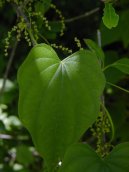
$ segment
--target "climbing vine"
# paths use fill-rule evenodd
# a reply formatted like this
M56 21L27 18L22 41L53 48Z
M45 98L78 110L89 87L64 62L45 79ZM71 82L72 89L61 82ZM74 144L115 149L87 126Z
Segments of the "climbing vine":
M124 42L127 35L124 35L122 28L125 14L120 11L120 4L116 1L110 0L102 1L97 1L95 8L74 16L75 10L71 11L68 19L67 10L63 10L63 3L49 0L0 0L0 9L3 10L9 6L13 15L13 19L7 31L2 38L3 53L1 58L8 63L2 66L2 71L5 67L5 73L1 71L3 77L0 81L0 133L0 146L4 148L3 155L7 151L10 158L8 164L9 170L13 168L14 171L25 172L33 171L58 172L72 172L94 171L98 172L105 171L116 171L125 172L129 171L128 161L129 145L128 139L119 141L120 135L117 131L118 120L122 115L117 112L119 118L113 117L114 111L115 101L119 103L122 109L124 105L116 99L116 91L125 96L129 91L120 83L122 78L126 78L129 74L128 41ZM9 118L7 112L7 107L11 108L13 103L16 104L18 117ZM118 53L107 51L111 45L120 47L122 45L112 45L116 41L122 41L123 46ZM88 36L89 31L93 26L83 24L83 21L79 26L79 35L76 31L76 27L80 20L91 23L93 17L94 35L90 32ZM27 136L15 137L10 131L14 131L13 127L17 127L19 132L25 132ZM8 78L10 72L18 74L14 85ZM10 149L4 146L4 140L8 140L13 142ZM0 163L0 169L7 171L5 165ZM18 58L14 64L14 58L17 54L18 49L19 51ZM84 33L85 28L87 35L84 37L78 36ZM12 146L16 140L18 143L16 148ZM13 98L8 100L9 93ZM13 62L15 69L11 71ZM114 56L115 60L108 58ZM73 28L69 35L70 27ZM8 124L8 117L11 122ZM126 55L121 58L121 54ZM112 99L110 104L110 95ZM105 39L105 35L109 35ZM26 58L24 54L28 54ZM17 96L13 96L15 92ZM16 78L14 75L12 79Z

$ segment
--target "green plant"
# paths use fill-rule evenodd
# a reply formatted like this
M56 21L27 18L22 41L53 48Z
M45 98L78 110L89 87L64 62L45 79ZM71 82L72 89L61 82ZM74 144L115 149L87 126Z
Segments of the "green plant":
M128 163L129 157L127 153L129 148L129 143L119 144L109 155L110 147L105 143L100 141L98 144L101 151L98 150L100 157L90 148L86 145L82 144L73 145L78 142L82 135L96 120L99 115L100 107L101 104L101 114L102 112L101 120L104 125L97 126L100 134L102 129L103 131L100 140L104 136L109 127L113 127L109 114L105 108L101 97L105 82L103 71L107 69L107 67L116 67L123 72L128 73L129 71L128 65L129 59L120 60L111 65L101 69L99 60L94 52L99 51L96 44L94 51L82 50L73 54L65 59L60 61L54 50L49 46L45 44L39 44L32 49L25 61L20 68L18 74L18 80L20 88L19 107L19 114L23 123L28 129L31 134L34 143L37 149L44 158L45 160L48 171L56 171L60 161L64 164L59 171L85 171L87 168L87 171L101 171L105 170L112 171L128 171L129 169ZM106 125L106 124L110 118L111 125ZM95 160L96 158L96 162L94 165L90 166ZM118 158L123 157L123 162ZM87 42L92 45L94 42ZM108 115L108 120L104 115ZM103 145L105 149L101 149ZM103 122L106 118L106 123ZM124 68L125 65L128 68ZM107 127L105 131L104 127Z
M116 70L124 74L129 74L129 59L126 57L109 62L107 62L106 53L102 48L103 42L100 34L104 32L102 27L102 31L97 31L97 43L89 39L84 39L85 45L81 45L81 41L76 37L74 39L79 50L72 54L73 50L64 46L54 42L50 43L52 39L58 36L63 36L65 28L65 22L74 21L83 16L75 17L66 21L59 9L49 1L42 0L38 1L33 0L27 1L13 0L8 2L12 5L14 10L17 14L17 22L12 28L5 40L5 56L8 56L10 41L15 42L16 47L19 41L24 37L29 46L33 47L18 71L19 96L18 111L20 118L23 124L28 130L32 138L34 145L44 161L43 171L50 172L85 172L99 172L103 171L112 172L116 171L121 172L129 172L129 167L128 163L129 159L129 142L125 142L117 145L115 134L114 120L107 109L108 107L105 100L107 93L112 94L112 87L116 88L129 94L128 90L116 84L117 82L113 79L109 77L112 71ZM119 16L114 10L115 1L107 1L104 2L104 13L102 19L105 26L110 29L119 26ZM22 171L27 171L31 169L28 165L34 162L33 154L35 154L35 150L31 151L25 144L16 147L17 157L17 161L25 167ZM45 15L50 8L53 11L59 16L60 21L49 21ZM71 54L66 58L59 57L53 48L63 51L65 55ZM84 15L90 16L94 11L89 12ZM6 90L3 88L7 85L3 82L2 92ZM1 1L3 5L7 1ZM118 72L118 78L122 77ZM121 39L124 40L123 35L121 35ZM120 23L123 21L120 16ZM2 131L4 127L1 123ZM88 139L84 138L88 134ZM27 159L22 159L24 155ZM44 40L45 43L39 43ZM6 74L4 81L7 79ZM86 45L89 49L87 51ZM42 168L37 170L42 170Z

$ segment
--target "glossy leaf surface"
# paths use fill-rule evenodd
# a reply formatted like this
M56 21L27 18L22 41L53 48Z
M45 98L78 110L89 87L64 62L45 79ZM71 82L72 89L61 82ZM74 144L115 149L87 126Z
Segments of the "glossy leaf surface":
M32 138L37 149L45 160L50 169L49 168L49 172L55 165L63 156L67 148L73 143L77 141L82 135L93 123L96 119L99 113L100 103L100 97L104 88L105 83L105 79L100 67L98 60L94 53L89 51L85 50L80 51L73 54L62 61L61 62L59 58L53 49L49 46L45 44L40 44L33 48L24 62L21 66L18 72L18 79L20 91L19 100L19 114L22 121L32 135Z

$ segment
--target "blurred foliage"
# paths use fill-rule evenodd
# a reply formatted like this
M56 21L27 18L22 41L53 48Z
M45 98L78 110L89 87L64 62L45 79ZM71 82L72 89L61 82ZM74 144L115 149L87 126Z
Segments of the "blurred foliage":
M41 18L33 17L40 34L37 41L53 44L61 45L76 52L79 48L74 40L75 36L79 39L82 47L87 48L83 40L86 39L94 39L97 43L97 29L100 29L102 37L102 45L105 55L105 66L110 64L123 57L129 58L129 24L128 20L129 14L129 0L121 0L115 1L115 7L120 19L117 27L109 30L102 23L102 18L104 3L100 0L79 0L73 1L65 0L57 1L59 0L52 1L61 12L64 17L65 24L64 35L60 36L62 25L60 21L59 13L53 8L51 8L51 0L38 0L40 1L33 0L33 10L40 12L44 15L47 20L43 20ZM13 60L7 74L6 84L2 93L0 91L0 172L40 172L45 171L45 166L42 159L39 154L34 148L30 135L22 125L18 117L17 106L18 98L17 71L19 66L26 56L30 49L24 35L22 35L21 40L18 44ZM115 128L115 137L113 141L116 144L125 141L129 141L129 95L121 90L118 89L107 84L105 91L105 103L112 117ZM0 87L1 90L4 78L10 58L10 55L16 41L16 35L14 32L11 37L8 48L8 56L4 57L5 44L5 40L7 37L8 33L17 22L17 14L11 3L14 0L0 0L0 14L1 18L0 23ZM110 68L104 71L108 81L129 90L129 76L114 68ZM91 10L96 9L94 8L99 7L99 11L87 17L81 18L76 21L73 17L82 15ZM84 137L90 144L94 145L90 131ZM58 47L57 51L63 58L68 54L68 51L62 51L62 48ZM48 21L51 31L46 26L47 22L44 21ZM66 19L70 19L73 18L70 22ZM20 3L24 2L19 0Z

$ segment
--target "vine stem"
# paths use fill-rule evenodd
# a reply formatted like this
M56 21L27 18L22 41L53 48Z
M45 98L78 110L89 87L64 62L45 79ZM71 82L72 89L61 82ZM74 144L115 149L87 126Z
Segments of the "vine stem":
M111 143L114 137L114 129L112 120L109 113L108 112L105 106L105 100L104 93L101 97L101 101L102 111L102 120L104 120L105 114L107 116L111 125L112 132L112 136L110 142ZM101 34L100 30L98 28L97 32L97 36L98 44L100 48L102 47ZM107 134L103 133L103 139L102 137L103 141L103 144L107 143L106 142L106 135ZM100 64L102 69L104 66L104 61L103 63L100 59Z
M102 113L102 118L103 120L105 116L105 114L108 119L110 123L111 133L111 137L109 141L107 142L110 143L111 144L114 138L115 133L114 126L112 119L106 107L105 106L105 100L104 93L101 97L101 101ZM98 44L100 48L102 47L101 34L100 30L97 30L97 32ZM102 70L103 71L109 67L110 66L108 66L104 68L104 62L102 61L100 61L100 63ZM104 144L108 141L106 141L106 135L107 134L103 133L103 139L102 137L103 141L103 145ZM104 151L106 151L105 149Z
M50 43L44 36L39 33L38 34L49 46L50 44Z
M34 37L32 33L32 30L31 29L27 29L31 39L31 41L34 47L36 45L37 43L37 42Z
M129 94L129 91L117 85L113 84L109 82L106 83L116 88Z
M26 135L18 136L16 137L12 135L6 134L0 134L0 139L5 140L17 140L24 141L28 140L28 136Z
M31 24L28 19L26 15L24 13L24 11L23 11L21 6L17 6L16 4L12 3L13 8L16 10L17 16L18 18L22 16L23 17L25 21L27 26L27 30L30 36L32 44L33 44L34 47L37 43L32 33ZM0 100L2 96L2 94L3 94L6 83L6 82L10 68L11 68L12 63L15 53L18 43L18 41L15 41L15 43L10 56L7 66L6 71L5 69L5 74L4 74L2 86L0 90Z
M98 44L100 48L102 47L101 34L100 30L98 28L97 33Z
M111 117L106 107L102 104L101 104L103 109L104 109L105 112L109 120L111 127L112 131L112 135L110 141L110 143L113 141L115 133L114 130L115 132L113 122Z
M66 19L65 22L65 23L69 23L73 22L77 20L79 20L83 18L88 17L93 14L99 11L101 9L98 7L85 13L81 15L73 17L73 18Z
M19 17L23 17L25 22L26 22L27 30L30 36L33 47L34 46L38 43L37 42L35 39L33 34L32 33L31 23L29 21L26 15L25 14L23 8L22 10L22 6L17 6L16 4L12 4L15 10L16 10L17 15L18 19Z
M109 68L113 66L111 65L107 65L107 66L103 68L103 71L107 70Z
M12 138L12 136L10 135L4 134L0 134L0 139L7 140L13 139Z
M3 77L3 81L2 86L0 90L0 100L2 96L5 88L6 83L10 69L15 55L16 50L18 45L18 41L15 41L15 43L10 55L8 63Z

